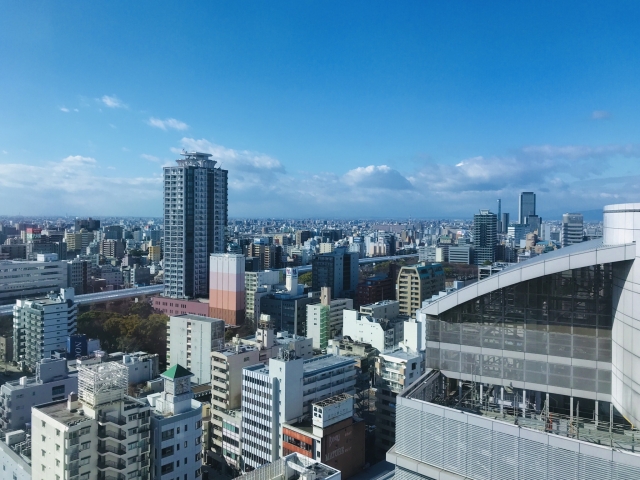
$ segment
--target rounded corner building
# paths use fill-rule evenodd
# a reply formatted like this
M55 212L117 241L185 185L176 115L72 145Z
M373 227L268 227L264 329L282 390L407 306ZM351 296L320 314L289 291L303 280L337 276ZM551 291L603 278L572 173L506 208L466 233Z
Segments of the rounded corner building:
M519 263L432 302L417 311L417 319L426 325L426 373L396 398L396 444L387 454L387 459L396 465L395 479L572 479L625 480L640 479L640 454L636 452L640 435L636 428L640 420L640 208L640 203L605 206L603 238L575 244Z

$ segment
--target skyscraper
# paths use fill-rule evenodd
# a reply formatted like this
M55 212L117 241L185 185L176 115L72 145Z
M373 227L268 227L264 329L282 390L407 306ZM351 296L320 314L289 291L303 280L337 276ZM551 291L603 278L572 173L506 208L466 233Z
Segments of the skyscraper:
M175 298L186 298L204 296L208 295L208 262L210 253L223 253L224 249L228 207L227 192L227 171L215 167L216 161L210 160L211 155L197 152L184 152L184 159L177 160L177 166L164 167L164 226L165 230L164 245L164 296Z
M509 225L509 213L505 212L501 214L500 223L501 228L500 233L507 233L507 232Z
M536 194L533 192L522 192L519 197L519 223L524 224L528 223L527 218L531 215L536 215Z
M475 260L475 265L482 265L486 262L494 263L495 259L495 248L497 240L497 218L496 214L492 213L488 210L480 210L480 213L474 215L474 232L473 241Z

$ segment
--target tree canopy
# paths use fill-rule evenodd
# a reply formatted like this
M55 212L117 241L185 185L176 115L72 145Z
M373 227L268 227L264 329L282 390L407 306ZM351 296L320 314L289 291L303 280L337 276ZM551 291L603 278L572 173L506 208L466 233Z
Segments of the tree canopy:
M150 304L143 302L139 303L131 303L124 313L100 310L91 310L78 315L78 333L82 333L91 338L98 338L103 349L107 351L122 351L127 352L142 351L159 354L162 366L166 363L167 324L169 317L163 314L154 313Z

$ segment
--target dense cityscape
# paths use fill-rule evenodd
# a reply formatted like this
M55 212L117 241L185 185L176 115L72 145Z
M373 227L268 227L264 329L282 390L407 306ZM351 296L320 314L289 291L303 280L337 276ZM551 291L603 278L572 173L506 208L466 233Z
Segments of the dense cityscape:
M6 375L20 376L0 387L3 465L21 479L42 471L60 478L88 478L97 466L99 478L276 478L289 468L323 478L387 478L427 469L460 473L459 464L432 460L432 452L457 439L459 449L472 453L477 441L449 437L476 423L464 416L486 416L476 435L486 435L507 424L562 437L567 444L557 448L548 440L549 456L579 440L629 451L635 449L634 403L612 399L615 367L612 322L619 308L613 303L615 271L634 262L625 230L633 205L605 207L605 223L585 223L581 213L572 212L550 221L539 215L536 192L519 192L517 213L501 212L501 198L493 202L497 209L480 209L468 220L365 221L228 219L227 174L208 153L184 152L174 165L164 167L164 218L3 218L0 232L0 302L6 306L0 348ZM523 434L515 431L500 440L517 446ZM410 451L428 440L423 455L409 456ZM447 418L447 430L435 426L436 418ZM411 425L424 423L417 438ZM421 414L423 401L435 413ZM524 451L516 461L529 462Z
M14 2L0 0L0 405L0 480L640 480L640 439L640 88L640 3L526 2L217 1L213 2Z

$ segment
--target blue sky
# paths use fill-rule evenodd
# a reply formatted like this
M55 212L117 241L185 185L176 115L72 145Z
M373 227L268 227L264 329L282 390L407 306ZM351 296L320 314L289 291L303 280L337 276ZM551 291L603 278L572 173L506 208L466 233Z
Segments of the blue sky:
M230 171L230 216L321 217L469 218L479 208L494 208L497 197L503 199L503 211L515 212L519 190L538 191L539 214L550 219L566 211L599 210L604 204L640 201L640 86L639 2L237 2L0 2L0 214L161 215L161 167L175 159L181 148L207 150Z

